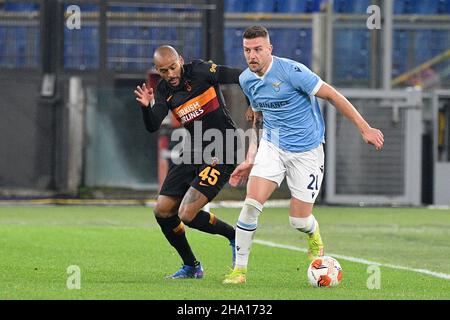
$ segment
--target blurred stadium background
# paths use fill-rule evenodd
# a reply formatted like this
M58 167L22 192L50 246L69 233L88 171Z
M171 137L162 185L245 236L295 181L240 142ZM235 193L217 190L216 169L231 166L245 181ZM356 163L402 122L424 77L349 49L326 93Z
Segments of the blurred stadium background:
M328 0L232 0L164 1L40 0L0 1L0 198L3 202L46 199L96 199L144 201L154 199L166 167L165 153L171 128L170 120L158 134L146 133L133 92L135 86L144 82L154 84L157 78L152 68L152 52L158 45L171 44L181 52L186 60L200 58L237 67L246 67L242 49L242 31L251 24L262 24L270 30L275 54L302 62L339 89L349 98L372 125L385 132L385 148L380 154L364 144L355 128L330 106L323 105L327 126L327 159L326 178L319 203L359 205L450 205L450 0ZM222 86L232 115L241 128L248 128L242 116L246 107L243 95L236 85ZM369 15L366 10L372 4L381 6L382 30L369 30L366 25ZM67 8L75 4L81 9L81 28L71 30L67 25ZM227 187L217 199L243 199L245 192ZM283 199L290 197L285 187L273 197Z

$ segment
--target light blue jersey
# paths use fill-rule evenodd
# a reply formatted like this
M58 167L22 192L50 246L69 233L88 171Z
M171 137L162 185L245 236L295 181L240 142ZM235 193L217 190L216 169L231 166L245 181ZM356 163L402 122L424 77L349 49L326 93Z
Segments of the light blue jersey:
M240 84L244 92L249 99L254 111L261 111L263 115L263 125L264 133L262 138L275 144L282 150L292 152L303 152L311 150L319 146L324 140L325 127L324 122L317 99L314 95L316 94L323 82L318 76L302 64L291 60L273 56L273 62L265 74L261 78L247 68L240 76Z

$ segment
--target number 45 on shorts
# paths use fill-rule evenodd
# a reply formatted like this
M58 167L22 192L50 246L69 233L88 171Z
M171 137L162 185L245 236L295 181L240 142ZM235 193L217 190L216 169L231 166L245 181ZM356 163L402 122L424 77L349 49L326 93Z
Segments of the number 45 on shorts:
M206 168L202 170L199 174L199 176L203 182L207 181L211 186L214 186L217 182L219 178L220 174L220 172L210 166L207 166Z

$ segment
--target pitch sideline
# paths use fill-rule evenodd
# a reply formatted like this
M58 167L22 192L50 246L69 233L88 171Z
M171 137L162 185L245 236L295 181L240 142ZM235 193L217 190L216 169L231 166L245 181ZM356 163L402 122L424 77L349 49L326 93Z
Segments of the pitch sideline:
M450 274L441 273L428 270L424 269L419 269L396 265L390 264L385 264L377 262L359 258L337 254L331 253L327 253L327 255L343 260L368 265L372 265L394 269L410 271L422 274L424 274L443 279L450 280ZM306 249L293 246L289 245L283 245L268 241L255 239L254 243L270 247L298 251L306 253L307 251Z

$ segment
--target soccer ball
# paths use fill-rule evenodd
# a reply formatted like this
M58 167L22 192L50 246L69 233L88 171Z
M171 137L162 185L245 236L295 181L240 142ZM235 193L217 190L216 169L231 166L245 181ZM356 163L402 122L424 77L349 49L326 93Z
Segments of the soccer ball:
M308 268L307 273L308 279L311 285L315 287L328 287L337 286L341 282L342 278L342 268L337 260L329 256L325 256L317 258L311 262Z

